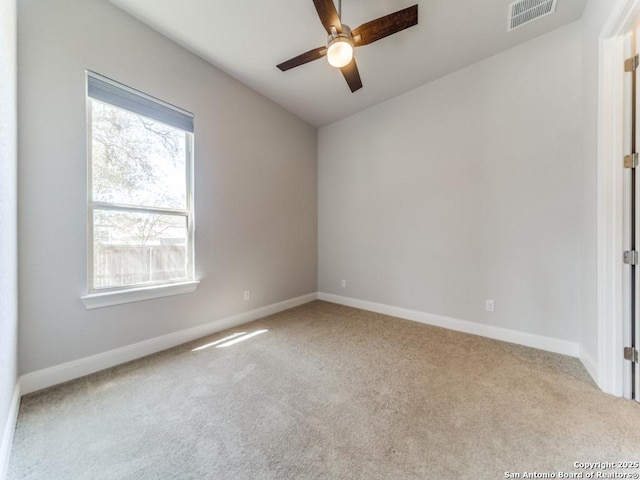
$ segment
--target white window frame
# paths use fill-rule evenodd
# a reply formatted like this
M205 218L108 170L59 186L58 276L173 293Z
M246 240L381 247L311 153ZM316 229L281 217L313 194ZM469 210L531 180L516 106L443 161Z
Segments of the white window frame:
M87 193L87 294L81 298L86 308L90 309L196 291L199 282L194 278L195 272L193 188L194 179L193 170L193 145L194 139L193 114L91 71L86 71L87 87L86 103L87 125L87 157L88 167L87 180L88 184ZM186 179L186 208L180 209L126 205L93 200L92 117L92 100L99 101L116 106L137 115L147 117L184 131L186 135L186 157L185 161ZM136 285L98 288L94 288L94 213L97 209L105 211L121 211L135 213L148 213L186 217L187 229L187 275L186 279L153 282ZM116 101L110 101L111 92L115 92Z

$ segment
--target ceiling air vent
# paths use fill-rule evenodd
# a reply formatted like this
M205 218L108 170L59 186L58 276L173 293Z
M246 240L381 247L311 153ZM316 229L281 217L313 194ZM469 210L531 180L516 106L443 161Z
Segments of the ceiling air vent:
M538 18L555 12L557 0L519 0L509 4L508 25L508 31L511 31Z

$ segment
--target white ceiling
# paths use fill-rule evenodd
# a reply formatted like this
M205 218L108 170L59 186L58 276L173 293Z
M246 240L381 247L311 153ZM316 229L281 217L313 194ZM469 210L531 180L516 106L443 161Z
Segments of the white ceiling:
M316 127L322 126L357 112L578 19L582 16L586 0L558 0L556 12L507 33L508 4L513 0L342 0L342 22L353 28L366 22L417 3L419 7L419 21L418 25L356 50L356 59L364 87L352 94L340 72L329 66L324 58L282 73L276 65L290 58L326 43L326 33L310 0L108 0L116 5Z

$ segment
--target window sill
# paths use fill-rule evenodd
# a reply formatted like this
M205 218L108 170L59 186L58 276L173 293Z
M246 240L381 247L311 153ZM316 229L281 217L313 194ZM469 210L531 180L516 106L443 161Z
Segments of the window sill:
M81 299L86 309L92 309L133 302L187 293L194 292L197 288L200 281L190 281L178 283L135 288L125 290L100 293L95 293L84 295Z

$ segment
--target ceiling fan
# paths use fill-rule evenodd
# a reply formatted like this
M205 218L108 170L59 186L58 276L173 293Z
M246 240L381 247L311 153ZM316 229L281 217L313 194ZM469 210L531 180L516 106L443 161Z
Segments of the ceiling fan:
M276 66L283 72L320 58L326 55L330 64L335 67L340 69L352 93L361 88L362 84L354 56L354 47L364 46L415 25L418 23L418 4L368 22L352 30L346 24L342 24L340 16L332 0L313 0L321 22L328 34L327 46L316 48L283 62Z

